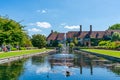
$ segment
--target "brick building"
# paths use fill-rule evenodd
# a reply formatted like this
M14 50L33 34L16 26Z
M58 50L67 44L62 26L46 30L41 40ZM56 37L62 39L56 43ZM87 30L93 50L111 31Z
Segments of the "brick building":
M78 38L77 39L79 43L79 45L90 46L91 46L91 39L99 40L102 39L108 39L109 37L109 40L114 32L119 32L120 34L120 30L112 30L98 31L92 31L92 25L90 25L90 30L88 31L82 31L82 25L80 25L80 30L78 31L70 31L66 33L66 39L68 42L68 43L72 42L74 38ZM63 43L65 40L65 33L56 33L52 31L54 30L51 30L51 32L47 38L48 45L49 44L51 44L51 41L58 41L58 43Z

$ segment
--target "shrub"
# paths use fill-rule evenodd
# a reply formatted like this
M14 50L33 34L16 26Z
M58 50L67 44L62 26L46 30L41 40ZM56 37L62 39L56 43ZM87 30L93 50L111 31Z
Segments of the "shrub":
M110 44L110 41L100 41L98 45L101 46L106 46Z
M118 41L113 42L109 41L101 41L99 44L100 49L101 48L110 49L116 49L120 47L120 42Z
M112 42L106 46L108 47L106 48L111 49L116 49L116 47L115 42Z
M75 44L71 42L70 44L70 48L72 48L76 45Z
M11 51L13 51L17 50L17 49L13 47L12 46Z
M117 49L118 48L120 47L120 41L116 41L115 44Z
M26 50L26 48L24 47L20 47L20 50Z
M62 48L63 45L60 43L58 45L59 48Z

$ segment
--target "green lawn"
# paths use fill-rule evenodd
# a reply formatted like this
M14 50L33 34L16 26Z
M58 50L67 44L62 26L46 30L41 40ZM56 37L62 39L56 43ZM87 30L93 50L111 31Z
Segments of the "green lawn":
M35 54L35 53L47 51L52 50L50 49L36 49L32 50L25 50L17 51L5 52L0 52L0 60L2 58L6 58L14 56L16 56L28 54Z
M95 52L95 53L107 55L112 56L119 58L120 58L120 51L108 50L95 49L80 49L83 50L91 52Z

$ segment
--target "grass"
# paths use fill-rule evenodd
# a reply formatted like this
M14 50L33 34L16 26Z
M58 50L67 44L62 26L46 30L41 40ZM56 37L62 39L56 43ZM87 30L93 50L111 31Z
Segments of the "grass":
M2 58L6 58L10 57L23 55L30 54L34 54L40 52L48 51L52 49L35 49L33 50L25 50L17 51L5 52L1 52L0 55L0 60Z
M82 50L90 52L94 52L100 54L111 56L115 57L120 58L120 51L111 50L107 50L95 49L80 49Z

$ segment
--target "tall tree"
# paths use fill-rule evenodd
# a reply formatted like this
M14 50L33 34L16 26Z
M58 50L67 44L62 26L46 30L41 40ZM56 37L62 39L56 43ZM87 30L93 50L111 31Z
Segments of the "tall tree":
M23 36L24 41L21 42L21 45L25 47L31 47L32 46L31 37L30 39L29 35L25 34Z
M120 33L116 32L114 32L112 36L112 41L120 41Z
M110 30L120 30L120 24L115 24L111 26L107 29Z
M0 17L0 45L4 43L7 44L14 44L12 45L16 44L20 44L18 45L25 44L23 43L25 40L26 39L30 40L29 41L31 40L26 37L27 34L24 30L24 26L23 26L18 22L14 21L14 20L3 17Z
M42 48L45 47L47 42L46 41L46 37L43 35L39 34L36 34L32 35L32 36L31 40L34 47Z

